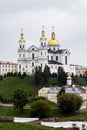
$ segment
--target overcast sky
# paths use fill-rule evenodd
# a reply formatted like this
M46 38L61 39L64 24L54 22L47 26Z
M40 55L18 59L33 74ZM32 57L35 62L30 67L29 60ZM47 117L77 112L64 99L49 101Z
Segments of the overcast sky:
M51 36L52 26L56 27L55 28L56 38L59 42L61 47L59 48L64 49L68 49L71 53L70 63L75 64L83 65L87 66L87 57L86 59L87 53L87 4L87 0L0 0L0 60L7 61L13 61L17 62L17 53L18 43L20 36L21 28L25 29L24 30L24 35L26 42L27 49L32 44L39 46L39 39L41 35L41 31L43 24L45 28L45 34L48 40L49 40Z

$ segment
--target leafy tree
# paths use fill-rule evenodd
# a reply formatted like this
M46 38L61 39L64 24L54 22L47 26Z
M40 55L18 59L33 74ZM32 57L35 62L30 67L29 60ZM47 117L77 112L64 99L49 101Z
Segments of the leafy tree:
M67 79L67 73L65 73L64 69L61 67L59 67L58 70L58 86L61 86L66 85Z
M35 117L44 118L48 117L50 112L50 108L48 104L48 101L46 100L39 100L37 101L33 103L32 103L30 111L32 117Z
M74 94L72 94L68 93L70 94L66 93L64 94L63 94L59 96L58 97L58 103L59 109L60 109L62 113L66 114L74 112L80 108L83 101L81 96Z
M27 94L22 90L18 89L14 91L12 97L13 102L14 104L14 108L20 110L18 111L23 112L23 108L26 104L28 102L28 98Z

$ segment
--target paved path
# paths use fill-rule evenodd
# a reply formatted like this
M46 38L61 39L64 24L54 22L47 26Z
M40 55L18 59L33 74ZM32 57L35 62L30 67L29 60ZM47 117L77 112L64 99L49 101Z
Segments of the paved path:
M11 107L13 107L13 104L5 104L0 102L0 106Z

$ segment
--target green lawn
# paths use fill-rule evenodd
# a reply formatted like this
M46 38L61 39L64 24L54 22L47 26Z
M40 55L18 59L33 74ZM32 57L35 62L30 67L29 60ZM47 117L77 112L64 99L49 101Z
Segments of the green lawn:
M19 113L19 111L14 109L13 107L9 107L8 109L8 107L4 107L0 106L0 116L5 116L18 117L29 117L29 110L24 110L24 112L23 113Z
M11 77L7 77L0 81L0 95L1 95L5 98L11 98L12 92L17 89L22 89L33 96L37 95L39 89L43 87L43 85L41 86L36 86L35 83L34 76L28 76L24 78L19 79L21 78L18 77L12 76ZM49 82L46 86L49 86L53 84L53 85L56 84L57 84L57 78L51 78L50 77Z
M18 117L29 117L30 116L29 109L30 108L25 109L23 113L19 113L16 109L15 111L13 107L11 107L9 108L0 106L0 116L5 116ZM87 113L79 114L66 115L66 116L60 114L58 110L57 110L55 106L55 109L52 105L53 109L51 110L50 117L56 117L60 120L76 120L87 117Z
M17 89L22 89L29 93L33 94L31 95L36 95L39 88L40 87L36 86L35 87L34 78L33 76L28 76L23 79L18 78L20 77L8 77L4 78L1 82L0 80L0 93L3 97L10 98L11 98L12 92Z
M66 130L63 128L52 128L40 126L33 126L20 123L14 123L10 122L12 123L0 123L0 130Z

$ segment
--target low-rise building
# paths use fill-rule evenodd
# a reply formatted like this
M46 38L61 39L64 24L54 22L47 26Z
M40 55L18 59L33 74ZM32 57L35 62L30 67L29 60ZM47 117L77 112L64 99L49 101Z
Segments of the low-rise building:
M0 75L6 75L8 72L13 73L18 72L18 67L17 63L9 62L4 61L6 62L2 61L0 61Z
M87 71L87 67L85 67L81 66L80 68L76 68L76 74L77 76L81 76L86 75Z
M47 98L47 100L48 100L54 103L57 103L57 96L59 92L61 89L61 87L46 87L48 88L44 87L38 91L38 96L41 96ZM83 103L81 107L82 108L87 108L87 87L83 87L76 85L77 86L73 85L71 86L65 86L65 93L69 93L76 94L82 97L84 102Z

